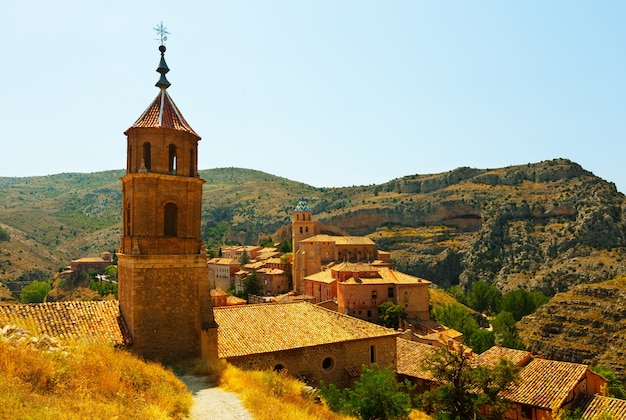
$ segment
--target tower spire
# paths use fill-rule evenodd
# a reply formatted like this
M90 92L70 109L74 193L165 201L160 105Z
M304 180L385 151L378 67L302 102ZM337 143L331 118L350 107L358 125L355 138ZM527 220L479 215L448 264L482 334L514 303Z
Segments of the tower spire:
M159 50L161 54L161 57L159 65L156 71L161 74L161 75L158 81L155 85L161 89L166 89L172 84L167 80L165 75L170 71L167 65L165 60L164 55L166 48L164 44L167 39L167 35L171 34L167 30L162 21L160 23L157 27L153 28L156 31L160 38L160 43Z

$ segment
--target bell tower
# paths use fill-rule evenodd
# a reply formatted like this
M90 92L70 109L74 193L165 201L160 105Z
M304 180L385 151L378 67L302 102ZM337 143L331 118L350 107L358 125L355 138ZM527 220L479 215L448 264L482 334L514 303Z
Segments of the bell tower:
M292 218L292 239L293 261L293 286L294 290L304 294L304 285L305 257L303 253L299 248L299 241L315 236L315 223L312 218L312 213L306 200L301 198L295 208Z
M132 350L146 358L168 363L195 357L217 357L217 333L209 293L209 276L204 246L201 236L201 208L203 180L199 178L197 167L198 142L201 138L186 121L168 93L169 82L165 76L169 71L164 56L166 49L162 41L159 49L161 56L157 72L161 75L156 85L159 89L159 94L132 126L125 131L127 139L127 168L125 176L121 180L123 188L123 232L118 260L119 296L120 311L133 338ZM161 23L162 39L165 31Z

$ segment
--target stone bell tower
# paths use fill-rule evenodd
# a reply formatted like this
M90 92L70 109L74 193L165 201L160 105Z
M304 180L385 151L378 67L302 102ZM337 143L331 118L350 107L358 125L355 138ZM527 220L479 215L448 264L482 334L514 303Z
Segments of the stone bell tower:
M164 56L166 49L162 42L159 48L161 57L157 71L161 75L156 85L159 89L159 94L132 126L126 130L127 142L127 173L121 180L123 187L123 234L118 260L119 298L120 310L133 339L132 350L146 358L169 363L194 357L217 358L217 328L214 321L209 291L209 277L204 245L201 236L201 207L203 180L199 178L197 167L198 144L200 137L189 125L167 92L170 85L165 75L169 72Z
M299 241L307 239L315 235L315 223L312 217L312 213L306 200L302 197L295 207L292 219L292 240L293 262L293 289L304 294L304 280L306 263L305 262L306 255L299 249Z

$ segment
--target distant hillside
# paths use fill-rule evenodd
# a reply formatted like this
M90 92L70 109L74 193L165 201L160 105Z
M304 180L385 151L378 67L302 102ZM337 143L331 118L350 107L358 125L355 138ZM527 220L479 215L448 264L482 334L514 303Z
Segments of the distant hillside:
M528 344L530 350L534 352L540 351L549 358L587 364L608 366L618 374L622 379L626 379L626 275L613 280L590 285L580 285L567 292L558 294L547 304L539 308L536 313L523 318L519 325L521 338Z
M495 169L459 168L442 174L406 176L378 185L337 188L317 188L254 170L223 168L201 171L200 175L205 180L202 235L210 243L257 243L260 237L279 239L287 235L292 211L300 196L307 198L316 220L355 235L369 235L383 250L390 250L399 270L429 279L443 286L481 279L495 283L503 290L519 287L538 288L550 293L568 289L575 284L602 281L626 272L624 196L612 185L568 160L558 159L539 163ZM0 226L9 233L11 240L0 242L0 279L16 279L22 272L36 268L54 272L72 259L116 249L121 235L121 170L89 174L62 174L43 177L0 178Z

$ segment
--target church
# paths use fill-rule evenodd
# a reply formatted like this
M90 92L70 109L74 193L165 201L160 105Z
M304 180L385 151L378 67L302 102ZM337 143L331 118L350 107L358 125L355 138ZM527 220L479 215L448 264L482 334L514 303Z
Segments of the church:
M199 136L187 122L167 91L171 85L166 76L169 71L165 58L166 46L159 47L160 55L156 97L139 117L126 131L127 169L122 179L122 236L118 256L119 301L60 302L0 307L0 326L10 325L29 326L32 330L70 341L87 340L117 345L150 360L171 364L198 358L210 360L223 359L245 369L284 369L312 384L321 381L347 387L360 373L361 365L374 364L396 367L396 331L304 302L285 304L213 308L210 297L209 272L204 244L201 237L201 209L203 180L199 177L197 165Z

